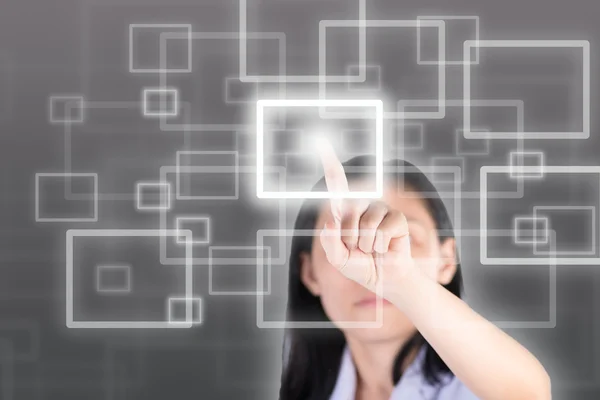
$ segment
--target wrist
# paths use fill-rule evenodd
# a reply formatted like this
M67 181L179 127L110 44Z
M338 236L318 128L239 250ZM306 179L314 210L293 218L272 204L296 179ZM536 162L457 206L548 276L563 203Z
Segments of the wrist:
M420 298L419 294L424 292L424 286L429 279L417 266L411 263L410 268L403 269L401 273L390 276L389 279L384 279L383 290L383 295L385 299L391 302L399 308L404 310Z

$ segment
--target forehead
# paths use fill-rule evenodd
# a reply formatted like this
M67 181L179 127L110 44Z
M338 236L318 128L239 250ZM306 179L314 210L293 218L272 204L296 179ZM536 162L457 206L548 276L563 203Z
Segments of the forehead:
M426 201L419 192L406 185L400 187L394 184L386 184L384 187L384 191L382 200L391 208L400 211L405 214L408 220L418 222L431 227L435 227L435 222L430 212Z
M398 185L389 181L384 184L383 198L377 200L384 202L392 209L402 212L406 217L410 224L412 222L418 223L429 229L436 229L436 223L428 208L425 198L417 191L412 188L408 185ZM350 181L349 186L350 190L364 190L372 186L362 181ZM325 202L325 206L329 208L329 203Z

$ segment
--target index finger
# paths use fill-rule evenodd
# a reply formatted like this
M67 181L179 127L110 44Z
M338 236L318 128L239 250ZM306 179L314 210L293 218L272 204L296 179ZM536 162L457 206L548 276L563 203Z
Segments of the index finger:
M319 153L323 167L325 180L327 188L330 193L335 194L331 199L331 204L333 216L339 221L341 221L343 213L342 206L342 198L339 196L349 192L348 182L342 165L328 139L320 136L317 140L317 149Z

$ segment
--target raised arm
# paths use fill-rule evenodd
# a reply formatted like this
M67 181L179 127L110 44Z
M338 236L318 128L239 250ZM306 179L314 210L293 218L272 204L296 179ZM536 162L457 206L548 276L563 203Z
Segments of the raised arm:
M424 273L415 263L411 255L407 220L401 212L388 209L375 202L366 205L362 202L343 199L343 194L349 190L343 168L329 142L321 141L319 148L328 189L332 192L331 207L331 218L326 222L320 238L329 262L347 277L380 294L404 312L457 377L462 382L479 398L487 400L545 400L551 398L550 380L544 368L532 354L515 340L470 308L467 304ZM370 229L358 229L366 226Z

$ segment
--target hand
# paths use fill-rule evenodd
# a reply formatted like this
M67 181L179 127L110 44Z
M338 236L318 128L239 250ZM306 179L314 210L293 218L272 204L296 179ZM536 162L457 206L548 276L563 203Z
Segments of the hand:
M349 192L348 183L342 166L328 140L322 140L318 147L324 169L326 185L332 196L330 200L331 212L320 235L321 244L325 251L328 261L348 278L355 281L381 296L386 297L386 293L399 282L403 275L412 270L414 266L410 251L410 242L407 222L405 217L401 212L391 209L383 202L369 202L365 200L344 199L344 194Z

